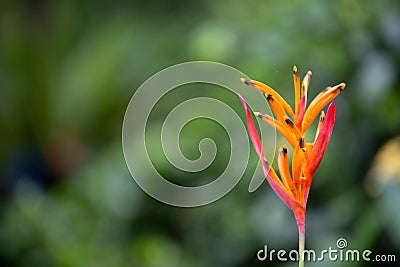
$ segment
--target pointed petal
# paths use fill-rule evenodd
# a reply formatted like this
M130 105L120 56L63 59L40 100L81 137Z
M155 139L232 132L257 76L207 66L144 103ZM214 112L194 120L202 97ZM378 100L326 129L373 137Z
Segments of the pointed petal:
M279 171L285 186L291 191L294 192L294 188L293 181L291 177L290 172L288 161L288 153L287 148L285 145L283 148L279 149L278 160L278 165Z
M281 104L277 101L275 99L272 94L265 94L265 96L271 109L275 115L275 116L279 121L284 122L284 117L286 117L286 114L284 109Z
M251 114L244 99L239 95L238 95L246 113L246 118L247 126L250 136L250 138L257 153L262 164L264 174L267 180L271 187L274 191L280 198L290 209L295 210L300 204L296 201L293 198L287 191L283 189L279 183L272 176L272 167L268 166L265 160L260 138L254 124L252 120Z
M285 116L284 115L284 119L286 124L290 130L296 137L297 139L301 139L299 138L303 137L302 134L298 128L290 118L289 118Z
M324 107L336 97L345 87L345 83L341 83L341 84L331 87L326 88L325 90L316 96L310 104L306 112L305 113L304 118L302 124L302 128L304 132L305 132L312 123L316 117Z
M300 78L298 74L298 71L296 66L294 66L293 69L293 80L294 84L295 100L295 112L297 116L299 106L299 102L301 97L300 96ZM294 117L293 119L295 119Z
M302 125L303 119L305 112L305 97L304 95L301 99L299 106L299 109L296 118L296 125L299 129L300 131L304 133L304 131L302 129Z
M293 132L288 129L287 128L283 123L277 120L268 115L259 113L260 112L255 112L254 115L260 118L266 123L273 127L282 134L282 135L289 143L293 148L296 146L296 137Z
M333 129L335 120L335 111L336 109L333 101L328 108L326 116L322 124L317 138L315 142L307 160L305 172L307 176L312 176L318 167L328 146Z
M300 178L300 186L298 194L298 199L302 201L304 200L304 197L307 190L307 186L308 182L307 177L303 176L301 177Z
M297 192L299 193L300 192L301 178L305 161L305 153L304 149L305 145L304 140L305 139L301 138L300 139L296 146L292 159L292 174L293 182Z
M316 132L314 142L317 140L318 136L320 130L322 125L325 118L325 114L324 111L322 111L320 117Z
M290 105L286 102L282 96L269 86L260 82L254 80L250 80L242 78L241 81L252 88L257 90L267 95L270 94L279 102L287 113L293 118L294 118L294 114L292 109Z
M312 72L310 71L308 71L306 75L304 77L302 83L302 87L301 96L305 98L305 108L307 104L307 99L309 84L310 86Z

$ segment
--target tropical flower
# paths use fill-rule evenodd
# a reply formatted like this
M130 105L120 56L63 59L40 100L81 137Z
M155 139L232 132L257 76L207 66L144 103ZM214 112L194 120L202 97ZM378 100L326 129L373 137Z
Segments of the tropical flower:
M307 95L312 73L308 71L301 84L296 65L294 66L293 72L295 99L295 110L274 90L269 86L257 81L242 78L242 82L264 94L275 117L257 112L253 114L258 117L281 133L293 150L293 154L291 164L291 171L289 167L288 149L286 145L279 149L278 161L279 177L270 165L265 158L260 138L253 122L251 114L244 99L239 95L242 104L246 113L247 126L251 140L262 164L265 176L271 187L280 198L294 213L298 228L299 236L299 266L305 266L302 255L304 250L305 236L305 218L306 206L313 175L317 169L327 148L333 129L335 118L335 106L334 101L330 104L325 115L323 108L328 104L345 88L345 84L341 83L332 87L328 87L316 96L307 107ZM314 142L306 142L305 138L305 134L317 116L321 114L316 132Z

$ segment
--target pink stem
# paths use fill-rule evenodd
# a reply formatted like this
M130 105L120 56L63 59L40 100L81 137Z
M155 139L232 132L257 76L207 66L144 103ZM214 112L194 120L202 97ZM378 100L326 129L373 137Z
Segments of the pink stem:
M304 259L303 255L305 247L305 209L301 208L299 208L294 211L294 212L298 228L299 238L299 267L304 267Z

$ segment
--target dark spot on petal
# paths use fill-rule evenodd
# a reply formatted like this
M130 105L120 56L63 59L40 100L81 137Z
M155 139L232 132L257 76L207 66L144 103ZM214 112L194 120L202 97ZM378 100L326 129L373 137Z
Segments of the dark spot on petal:
M287 124L291 127L294 127L294 125L293 121L290 120L290 118L286 118L285 120L286 124Z
M304 138L300 138L299 140L299 144L300 148L304 148Z

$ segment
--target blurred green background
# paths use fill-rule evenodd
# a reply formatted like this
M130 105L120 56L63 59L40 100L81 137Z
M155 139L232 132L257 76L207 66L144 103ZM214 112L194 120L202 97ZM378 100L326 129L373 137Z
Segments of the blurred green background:
M350 248L369 249L376 254L395 254L400 261L400 113L400 2L394 0L372 1L211 1L118 1L111 3L104 1L1 1L0 6L0 157L1 165L0 266L141 266L145 267L208 266L297 266L294 262L259 262L255 254L266 245L272 249L290 249L298 247L295 222L290 210L283 205L266 183L254 193L248 193L249 176L243 178L235 189L219 201L203 207L187 209L168 206L148 197L133 181L124 162L121 143L121 128L125 110L133 93L150 76L168 66L187 61L198 60L218 61L236 68L253 78L268 83L292 101L292 65L297 64L302 76L310 68L313 72L310 94L314 96L327 86L344 81L348 86L337 99L337 120L332 140L312 185L307 214L306 247L318 250L335 247L337 238L346 238ZM197 149L199 139L189 137L208 126L220 146L229 142L225 132L211 122L201 121L182 134L184 147ZM199 179L207 179L220 172L227 160L222 155L219 168L211 168L198 175ZM165 117L172 103L164 101L160 106L159 120ZM239 108L238 100L226 92L226 103ZM213 92L205 90L203 95L224 97L224 91ZM325 262L323 266L343 266L342 262ZM178 91L173 99L190 99ZM164 163L159 171L168 173L170 167ZM360 262L350 266L372 266L372 263ZM156 133L150 136L156 144L161 138ZM308 263L307 266L319 266L323 263ZM251 159L256 164L254 152ZM178 181L185 178L173 176Z

